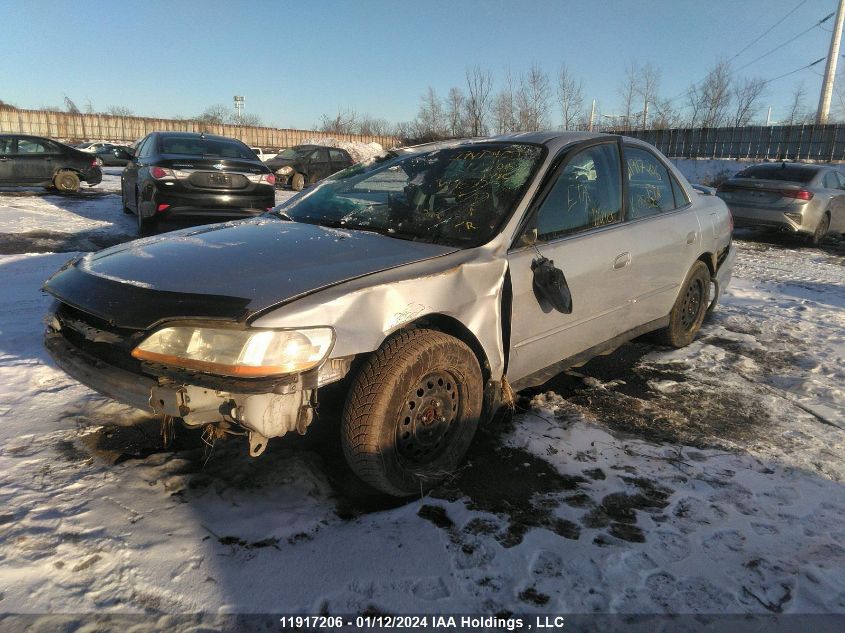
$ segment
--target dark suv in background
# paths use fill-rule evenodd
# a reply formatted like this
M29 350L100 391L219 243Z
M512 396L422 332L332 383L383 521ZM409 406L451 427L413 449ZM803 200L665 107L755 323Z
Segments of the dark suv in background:
M121 192L124 212L137 214L140 234L151 231L160 218L179 216L206 216L219 219L253 216L264 212L275 206L275 176L247 145L235 139L221 136L184 132L154 132L143 138L138 144L134 155L124 170L121 179Z
M21 186L42 185L46 187L54 187L62 192L74 192L79 191L81 180L91 186L98 184L102 181L101 161L95 156L54 140L36 136L13 134L0 134L0 186Z
M301 145L283 150L274 158L266 161L266 165L276 174L280 184L289 185L292 189L299 191L305 187L352 165L353 161L348 153L343 149L331 147L311 145Z

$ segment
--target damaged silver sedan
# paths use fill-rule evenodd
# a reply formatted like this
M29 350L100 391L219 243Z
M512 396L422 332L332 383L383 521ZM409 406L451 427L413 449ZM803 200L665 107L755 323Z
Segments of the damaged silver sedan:
M119 401L222 433L247 434L250 455L261 455L270 439L320 423L315 415L320 388L340 380L346 395L341 427L344 452L354 473L388 495L410 495L433 485L458 467L478 426L521 389L541 384L563 368L574 366L653 330L667 345L680 347L690 343L732 274L731 215L720 198L699 195L653 146L618 136L555 132L450 142L394 151L336 174L259 218L210 226L134 241L71 261L47 281L44 288L56 298L45 343L58 365L82 383Z

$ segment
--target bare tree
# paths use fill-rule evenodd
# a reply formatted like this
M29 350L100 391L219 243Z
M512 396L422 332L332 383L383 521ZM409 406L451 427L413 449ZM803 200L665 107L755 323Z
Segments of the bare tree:
M482 136L486 131L486 120L490 109L491 95L493 84L493 78L489 71L482 70L480 66L476 66L466 70L467 93L466 108L469 131L472 136Z
M651 63L647 63L639 72L638 76L634 84L634 89L637 95L642 100L642 128L646 129L648 125L649 104L653 105L659 88L660 78L660 70L654 67Z
M357 132L364 135L380 136L387 135L390 125L385 119L372 117L368 113L361 116Z
M535 62L526 73L520 77L520 84L516 99L517 107L517 118L520 131L536 131L548 127L548 115L550 107L551 97L548 75Z
M680 112L676 109L672 100L667 98L665 99L655 98L654 101L653 113L650 125L652 129L667 129L680 127L681 123L681 117Z
M69 113L75 114L79 114L80 110L77 106L72 99L71 100L66 94L64 97L64 102L65 110Z
M516 113L516 108L512 77L510 69L508 69L505 76L505 81L503 89L497 94L492 103L492 110L493 126L497 134L503 134L515 131L517 128Z
M416 126L416 138L426 140L436 140L445 137L444 120L444 112L442 104L433 87L429 86L426 94L422 96L421 102L415 122Z
M720 60L712 67L699 87L701 103L702 120L701 125L707 128L719 127L725 122L732 95L731 85L732 81L729 64L725 60Z
M216 104L206 108L195 120L208 125L218 125L223 124L232 116L229 108L222 104Z
M766 81L760 78L746 78L734 83L732 90L734 109L733 123L734 127L740 127L748 125L754 117L759 109L760 105L759 101L765 90L766 86Z
M808 118L809 113L805 101L805 91L803 81L796 86L792 94L789 112L787 119L783 122L788 125L794 125L800 123Z
M559 71L558 76L557 94L562 116L562 126L564 130L570 130L575 129L583 115L583 90L581 81L576 81L570 72L566 64L562 64Z
M446 116L448 124L448 131L450 136L457 137L464 135L464 125L463 118L464 104L466 99L462 91L456 87L452 87L450 90L446 99Z
M323 115L317 127L321 132L332 133L353 133L358 125L358 116L355 110L351 108L343 109L339 108L334 116Z
M115 105L107 107L106 114L114 116L133 116L133 111L127 107L121 106L113 106Z
M622 100L622 110L623 126L625 130L631 129L631 121L633 114L634 102L638 92L638 80L640 71L636 62L632 61L626 69L625 74L618 88L619 94Z
M260 127L262 123L261 117L255 113L244 113L242 112L239 117L235 114L226 122L236 124L241 126L256 127Z

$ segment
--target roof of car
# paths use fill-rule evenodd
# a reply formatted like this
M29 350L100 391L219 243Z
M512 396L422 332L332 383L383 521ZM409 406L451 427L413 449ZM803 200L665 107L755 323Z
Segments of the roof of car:
M219 140L237 140L227 136L203 133L181 131L161 131L156 133L160 136L165 137L194 138L201 138Z

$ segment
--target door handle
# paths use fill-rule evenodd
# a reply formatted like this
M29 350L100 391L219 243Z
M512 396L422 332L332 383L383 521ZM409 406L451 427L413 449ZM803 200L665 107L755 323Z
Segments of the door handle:
M688 233L686 237L686 244L690 245L695 243L695 242L697 238L697 232L695 231L691 231L693 232Z
M617 270L624 268L631 264L631 255L628 251L620 254L615 258L613 266L614 269Z

